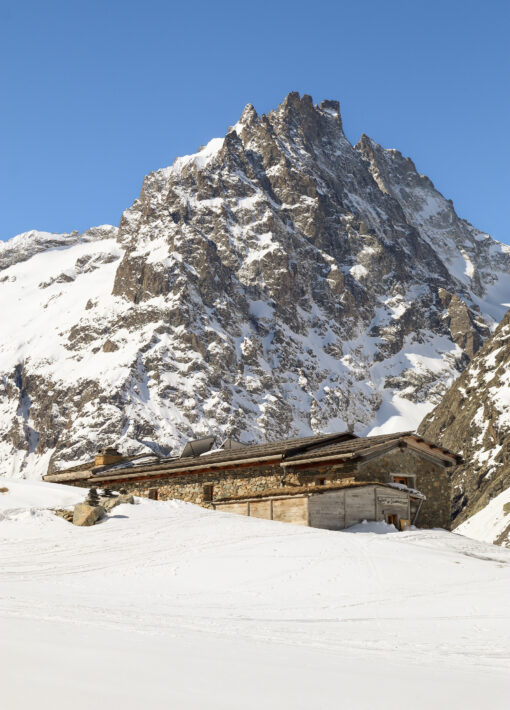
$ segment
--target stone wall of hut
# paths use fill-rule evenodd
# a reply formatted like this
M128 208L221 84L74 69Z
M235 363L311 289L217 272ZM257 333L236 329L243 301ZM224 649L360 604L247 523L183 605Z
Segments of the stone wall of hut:
M405 474L416 476L415 487L426 496L419 514L417 525L424 528L439 527L450 529L451 523L452 468L445 468L440 465L426 459L409 449L397 449L380 456L361 466L356 476L357 480L371 481L390 482L392 475Z
M132 482L125 481L121 483L107 485L113 490L124 489L137 496L150 497L150 491L157 491L158 500L170 500L175 498L211 508L213 499L224 498L261 492L268 489L278 488L282 485L291 486L313 485L318 477L331 481L340 480L344 474L343 470L336 473L332 468L320 469L310 469L298 472L286 471L278 465L263 466L229 470L210 473L190 473L173 477ZM211 495L212 500L208 500Z

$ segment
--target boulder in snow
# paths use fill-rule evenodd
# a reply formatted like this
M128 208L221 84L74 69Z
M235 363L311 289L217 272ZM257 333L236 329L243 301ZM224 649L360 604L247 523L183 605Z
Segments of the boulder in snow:
M102 505L92 506L86 503L80 503L75 506L72 521L74 525L83 526L92 526L105 515L106 511Z

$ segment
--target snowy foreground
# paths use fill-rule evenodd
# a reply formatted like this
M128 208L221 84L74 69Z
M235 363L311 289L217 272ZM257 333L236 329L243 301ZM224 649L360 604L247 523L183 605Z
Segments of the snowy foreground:
M186 503L145 501L135 506L119 506L105 522L92 528L75 528L43 507L70 505L83 497L83 491L61 486L3 479L10 491L0 494L0 630L1 705L5 710L90 707L203 709L300 708L311 710L335 708L507 708L510 695L510 551L439 530L386 534L329 532L208 511Z

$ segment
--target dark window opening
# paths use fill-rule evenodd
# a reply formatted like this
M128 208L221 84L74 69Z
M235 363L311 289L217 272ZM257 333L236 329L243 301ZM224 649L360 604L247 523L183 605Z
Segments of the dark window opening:
M158 489L154 488L150 489L149 488L148 497L148 498L154 500L158 500Z
M212 501L213 497L213 484L204 484L203 487L203 498L204 502L208 502Z
M326 478L317 478L315 482L316 484L321 486L326 484Z

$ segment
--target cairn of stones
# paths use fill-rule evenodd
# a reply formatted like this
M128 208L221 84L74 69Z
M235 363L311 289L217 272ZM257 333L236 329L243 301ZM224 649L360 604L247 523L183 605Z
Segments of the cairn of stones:
M90 488L88 496L86 502L91 506L98 506L100 502L97 490L95 487L91 487L93 488Z

